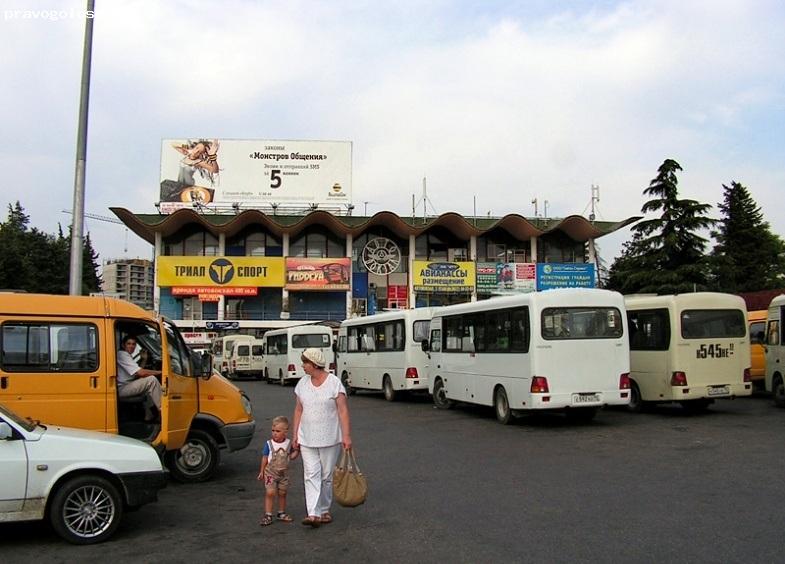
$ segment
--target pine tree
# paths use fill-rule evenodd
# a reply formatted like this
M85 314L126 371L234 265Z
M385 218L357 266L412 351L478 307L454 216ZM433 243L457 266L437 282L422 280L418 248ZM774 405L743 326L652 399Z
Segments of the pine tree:
M0 225L0 271L0 289L19 289L26 290L29 281L31 268L28 256L28 234L29 216L25 214L18 200L15 205L8 205L8 216L5 222Z
M718 230L711 232L716 242L711 259L713 286L718 290L733 293L780 288L785 284L785 244L780 237L771 232L769 224L764 221L762 212L745 186L735 181L729 186L723 184L724 198L718 206L723 215L718 224Z
M645 219L632 227L633 238L624 245L622 254L611 267L608 287L626 293L652 293L663 294L685 292L705 289L708 281L708 260L703 256L708 240L697 233L701 230L710 228L715 222L705 215L712 206L688 199L679 199L677 172L683 169L675 160L666 159L658 170L658 174L643 193L653 198L644 204L641 211L645 214L659 213L657 217Z

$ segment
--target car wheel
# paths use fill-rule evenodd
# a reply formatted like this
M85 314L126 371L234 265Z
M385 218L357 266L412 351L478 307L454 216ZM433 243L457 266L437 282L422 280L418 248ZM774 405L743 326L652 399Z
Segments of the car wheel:
M391 379L389 375L385 375L383 381L383 390L384 396L387 401L392 402L396 400L397 396L397 392L393 388L392 384Z
M123 511L123 502L117 488L108 480L102 476L82 475L67 481L59 487L53 498L49 512L50 521L56 533L69 542L82 545L102 542L111 536L119 525Z
M505 425L509 424L512 418L512 415L507 395L505 389L501 386L496 389L494 396L494 406L497 420L502 424Z
M454 406L454 402L448 398L444 386L443 379L439 378L434 382L433 399L435 406L439 409L449 409Z
M774 402L777 407L785 407L785 385L783 381L782 377L776 377L773 383L772 389Z
M343 384L347 394L348 395L350 396L355 394L356 393L356 389L349 385L348 380L348 373L344 371L342 374L341 378L342 384Z
M179 449L166 452L167 465L174 479L183 483L194 483L206 481L213 475L220 461L220 453L218 445L214 438L206 431L194 429L189 434L185 444Z

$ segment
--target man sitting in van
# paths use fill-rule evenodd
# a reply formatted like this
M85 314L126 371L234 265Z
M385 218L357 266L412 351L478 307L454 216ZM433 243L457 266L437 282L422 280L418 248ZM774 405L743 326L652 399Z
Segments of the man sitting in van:
M146 412L145 421L149 422L154 420L160 411L162 392L161 385L157 377L163 373L159 370L152 370L140 367L132 357L137 345L136 339L129 335L122 338L121 347L117 354L117 362L118 374L117 378L118 394L119 399L145 394ZM156 411L151 411L153 406Z

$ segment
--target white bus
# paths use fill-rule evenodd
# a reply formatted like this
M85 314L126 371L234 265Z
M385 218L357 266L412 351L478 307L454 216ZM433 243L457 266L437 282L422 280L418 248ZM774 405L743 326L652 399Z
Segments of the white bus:
M238 340L246 340L254 338L243 334L233 334L214 339L212 344L213 366L213 370L219 373L225 377L229 377L230 367L230 358L234 342Z
M779 295L772 299L768 310L766 336L766 357L765 390L772 393L776 406L785 407L785 335L783 335L783 315L785 311L785 295Z
M305 374L302 368L301 357L303 351L308 348L316 348L321 350L327 361L327 369L335 371L334 353L332 348L333 334L331 327L316 325L304 325L269 331L264 336L265 377L269 383L276 381L285 386L287 381L302 378Z
M229 358L229 379L248 377L259 380L263 379L264 374L264 359L263 350L264 344L262 339L257 339L249 336L249 339L239 339L234 341Z
M497 419L504 424L509 423L512 416L531 410L564 410L572 419L591 420L599 408L606 405L625 405L629 403L629 353L623 297L616 292L594 289L559 289L442 307L434 313L430 328L430 361L428 386L437 408L450 408L455 401L494 406Z
M386 312L370 316L351 319L341 323L338 336L338 352L337 357L338 371L348 394L357 389L382 390L387 401L394 401L401 391L427 390L427 355L422 349L421 341L428 341L430 320L435 308L420 308Z
M752 389L750 374L750 346L745 302L742 298L729 294L701 292L676 295L650 296L629 296L625 298L629 329L631 377L631 394L630 411L640 411L650 402L679 402L687 409L697 411L704 410L716 399L751 395Z

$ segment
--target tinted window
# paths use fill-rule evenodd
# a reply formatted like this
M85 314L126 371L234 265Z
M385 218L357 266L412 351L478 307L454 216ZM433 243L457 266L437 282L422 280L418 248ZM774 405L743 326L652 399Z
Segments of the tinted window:
M630 349L643 351L668 350L670 342L670 327L668 311L664 309L628 311L628 318Z
M764 321L750 323L749 330L751 343L756 344L763 344L765 341L765 325L766 325Z
M247 345L239 345L237 348L236 354L239 356L248 356L250 353L250 347Z
M330 343L330 339L329 335L323 334L301 334L292 336L292 348L319 348L328 347Z
M260 356L263 355L263 347L260 345L253 345L252 348L252 355L256 356Z
M724 310L711 309L707 310L684 310L681 315L681 333L683 338L733 338L744 337L746 333L746 319L743 311L730 309Z

